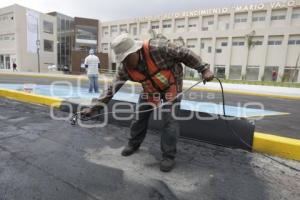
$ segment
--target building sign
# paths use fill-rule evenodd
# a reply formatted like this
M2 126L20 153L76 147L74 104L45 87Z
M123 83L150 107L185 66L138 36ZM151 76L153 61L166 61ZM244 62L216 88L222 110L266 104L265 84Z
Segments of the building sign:
M39 13L36 12L28 9L26 13L27 27L27 51L30 53L35 53L37 52L38 38L38 29L39 17Z
M300 6L300 0L289 0L287 1L280 1L268 3L261 3L238 6L238 5L230 7L217 8L213 8L201 10L197 10L184 12L173 13L157 16L151 16L143 17L135 19L135 21L161 20L176 18L192 17L196 17L204 15L224 14L228 14L231 12L246 12L251 11L266 10L267 8L276 9Z

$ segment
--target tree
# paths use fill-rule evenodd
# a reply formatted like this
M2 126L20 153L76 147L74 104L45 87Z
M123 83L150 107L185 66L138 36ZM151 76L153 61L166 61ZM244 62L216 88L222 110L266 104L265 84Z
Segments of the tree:
M291 77L292 77L291 82L294 82L295 79L297 74L298 65L300 56L300 51L296 60L296 63L293 74Z
M255 34L255 30L252 31L244 37L246 37L247 45L247 49L248 47L247 51L246 64L246 68L248 65L250 52L251 48L253 48L254 47L256 42L252 40L254 39L253 38ZM245 79L246 75L247 74L242 74L242 79Z

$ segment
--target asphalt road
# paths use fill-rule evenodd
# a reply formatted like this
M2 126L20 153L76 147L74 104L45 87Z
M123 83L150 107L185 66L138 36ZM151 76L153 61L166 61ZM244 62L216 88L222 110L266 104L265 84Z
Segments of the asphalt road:
M242 95L226 93L226 88L224 88L225 94L226 104L229 105L235 106L239 105L243 106L247 103L252 102L258 102L263 104L266 110L290 113L287 115L267 116L262 119L255 121L256 129L255 131L262 132L285 137L300 139L300 101L296 100L283 99L270 97L266 97L246 95ZM29 83L44 84L48 85L57 80L63 80L60 78L53 78L49 79L45 78L35 78L19 76L6 76L0 75L0 83ZM193 101L199 101L221 103L222 101L221 97L221 93L211 92L192 92L194 93L193 97L197 97ZM75 86L77 85L77 81L70 79L65 79ZM83 80L82 83L82 87L87 87L88 83ZM129 91L128 86L121 89L124 91ZM190 99L190 93L187 92L186 99ZM102 90L104 85L100 85Z
M300 174L267 158L260 154L252 153L184 140L180 140L178 146L177 167L170 173L163 173L159 171L160 149L160 140L157 134L148 134L146 139L138 153L126 158L119 155L123 145L127 142L128 132L127 128L109 125L104 128L91 128L73 127L66 121L53 120L50 116L48 107L28 104L0 98L0 200L54 199L56 200L75 199L136 200L158 200L167 199L197 200L202 199L259 200L300 199ZM299 167L299 162L289 161L275 158L295 167ZM57 116L64 116L65 114L57 110Z

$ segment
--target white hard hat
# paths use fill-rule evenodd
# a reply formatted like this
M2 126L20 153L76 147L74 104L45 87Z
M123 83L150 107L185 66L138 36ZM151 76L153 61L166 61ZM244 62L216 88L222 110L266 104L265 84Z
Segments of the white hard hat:
M142 48L143 42L141 41L133 40L135 39L131 38L129 34L125 33L123 33L115 38L112 42L112 45L111 45L114 52L116 54L116 58L117 62L122 62L129 54L133 53Z

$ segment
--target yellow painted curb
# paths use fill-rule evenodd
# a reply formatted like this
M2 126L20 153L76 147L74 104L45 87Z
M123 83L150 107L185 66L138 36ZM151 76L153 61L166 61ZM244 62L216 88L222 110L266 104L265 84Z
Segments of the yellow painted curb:
M276 136L274 135L257 132L254 133L253 144L253 151L260 152L285 158L290 159L296 160L300 161L300 140L284 137Z
M50 97L34 94L29 93L25 92L12 90L6 89L1 89L0 87L0 96L7 98L8 98L21 101L23 102L30 103L42 104L43 105L52 106L56 108L59 108L63 100L63 99L58 98Z

